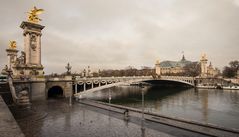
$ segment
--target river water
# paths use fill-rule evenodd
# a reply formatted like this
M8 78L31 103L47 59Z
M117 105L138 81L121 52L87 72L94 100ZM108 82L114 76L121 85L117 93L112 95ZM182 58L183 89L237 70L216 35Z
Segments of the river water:
M190 88L192 89L178 88L173 88L151 87L145 87L141 88L136 86L123 86L119 87L115 87L108 89L98 91L94 93L95 99L114 104L118 104L135 108L142 109L142 92L144 93L145 105L145 111L152 112L169 116L182 118L190 120L198 121L204 123L209 123L229 128L235 128L239 129L239 91L228 90L206 89L198 89Z

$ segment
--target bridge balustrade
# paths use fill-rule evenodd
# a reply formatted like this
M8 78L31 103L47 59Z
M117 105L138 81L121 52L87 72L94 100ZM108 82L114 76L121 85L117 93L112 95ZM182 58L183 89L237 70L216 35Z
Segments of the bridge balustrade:
M98 84L97 88L98 87L102 87L104 85L107 87L114 86L116 82L117 83L134 83L141 82L147 80L168 80L177 81L189 84L190 85L194 86L194 78L192 77L173 76L161 76L160 78L156 78L156 79L151 76L130 76L128 77L125 76L121 77L95 77L89 78L83 77L85 78L76 77L76 79L74 83L75 86L79 85L83 85L83 89L85 92L86 88L86 85L91 85L92 90L94 88L94 84ZM77 91L77 87L75 87L75 91Z

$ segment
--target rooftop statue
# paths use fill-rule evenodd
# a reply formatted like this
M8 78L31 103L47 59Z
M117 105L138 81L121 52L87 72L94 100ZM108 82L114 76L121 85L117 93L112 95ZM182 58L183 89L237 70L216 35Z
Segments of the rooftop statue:
M160 64L160 61L159 58L156 62L156 64Z
M201 60L207 60L206 54L204 53L203 55L202 53Z
M16 49L17 45L16 47L16 41L10 41L9 44L9 49Z
M38 9L34 6L35 7L31 10L29 11L31 12L27 12L28 14L28 21L33 23L37 23L42 20L37 16L41 14L42 14L44 10L42 9Z

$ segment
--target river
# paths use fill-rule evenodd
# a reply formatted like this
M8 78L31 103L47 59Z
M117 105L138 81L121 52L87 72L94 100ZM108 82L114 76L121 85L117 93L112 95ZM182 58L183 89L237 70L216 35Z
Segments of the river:
M144 93L145 103L145 111L147 111L165 115L173 117L177 117L201 122L204 123L209 123L229 128L235 128L239 129L239 91L228 90L206 89L198 89L190 88L192 89L178 88L174 88L150 87L145 87L141 88L136 86L122 86L120 87L115 87L108 89L102 90L95 92L95 99L100 100L105 102L109 102L109 97L111 98L110 103L122 105L140 109L142 108L142 92Z

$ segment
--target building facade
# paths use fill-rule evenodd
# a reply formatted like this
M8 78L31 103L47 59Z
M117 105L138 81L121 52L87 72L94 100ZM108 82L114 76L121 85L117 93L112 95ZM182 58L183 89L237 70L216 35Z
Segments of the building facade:
M209 67L207 64L208 60L206 56L206 54L203 54L200 59L200 63L198 62L194 62L187 60L186 59L184 55L183 55L181 60L177 61L165 61L159 62L161 61L157 60L155 66L155 70L157 75L185 75L186 71L187 71L185 67L185 66L189 65L193 63L198 64L200 64L200 69L199 71L198 69L198 74L200 70L200 78L201 77L205 78L210 77L215 77L219 75L220 74L220 70L216 68L215 69L210 61Z
M205 78L212 77L216 77L220 74L220 70L216 68L215 69L210 61L210 63L207 67L207 62L208 60L206 56L206 54L203 54L201 57L200 61L201 69L200 77Z
M192 63L191 61L187 60L186 59L184 55L183 55L182 59L179 61L165 61L159 62L159 60L157 61L155 65L156 73L158 75L179 75L184 73L185 71L184 67L188 64Z

